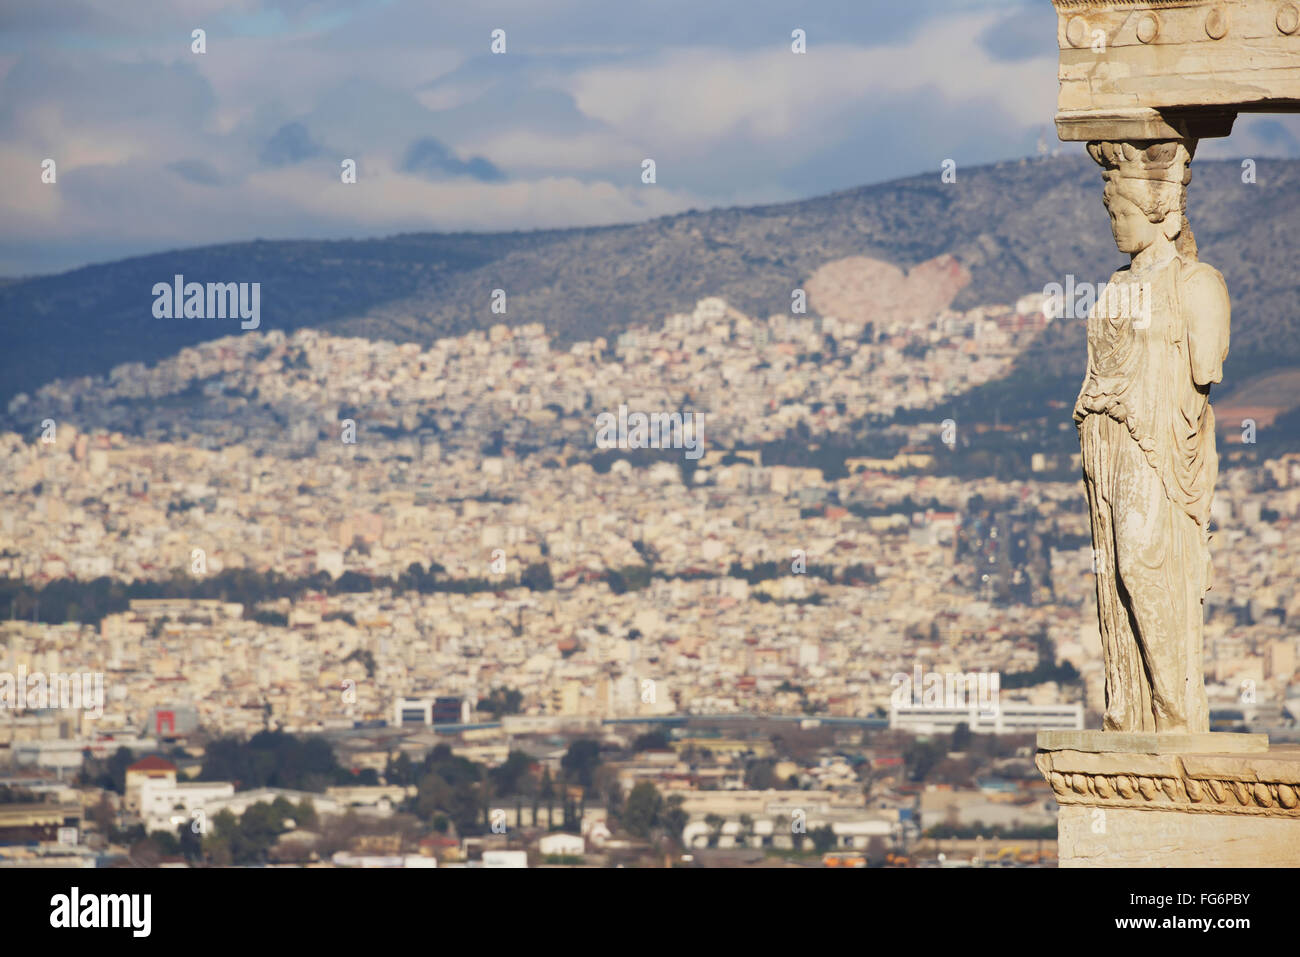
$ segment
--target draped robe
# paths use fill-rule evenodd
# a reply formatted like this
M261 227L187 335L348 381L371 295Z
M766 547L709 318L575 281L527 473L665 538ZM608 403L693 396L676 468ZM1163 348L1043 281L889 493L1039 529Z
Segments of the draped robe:
M1215 295L1186 302L1190 281L1200 288L1222 287L1222 277L1210 266L1176 257L1139 274L1123 268L1112 275L1111 284L1128 284L1128 297L1100 296L1088 319L1088 370L1075 407L1093 538L1099 620L1106 674L1105 730L1208 732L1208 710L1203 679L1203 596L1210 584L1208 533L1210 504L1218 468L1213 412L1208 403L1209 383L1219 381L1228 338L1227 289L1223 286L1221 323ZM1133 307L1142 302L1140 289L1149 296L1141 310Z

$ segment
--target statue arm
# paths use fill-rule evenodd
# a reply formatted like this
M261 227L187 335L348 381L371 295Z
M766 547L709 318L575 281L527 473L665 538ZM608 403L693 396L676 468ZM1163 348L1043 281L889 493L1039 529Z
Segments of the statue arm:
M1185 278L1181 302L1187 318L1188 343L1193 380L1197 386L1206 386L1222 381L1222 364L1228 353L1230 325L1230 303L1226 285L1220 273L1210 265L1198 264Z

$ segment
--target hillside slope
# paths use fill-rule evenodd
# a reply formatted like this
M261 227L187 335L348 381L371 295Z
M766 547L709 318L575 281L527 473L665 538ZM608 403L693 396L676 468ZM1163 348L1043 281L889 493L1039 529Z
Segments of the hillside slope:
M238 331L232 321L154 319L151 286L182 273L188 281L261 281L262 329L314 326L338 334L423 342L479 326L540 321L563 341L609 334L687 308L704 295L720 295L751 315L788 311L791 292L826 262L850 256L875 256L906 268L943 253L955 254L973 277L954 305L1008 302L1072 273L1080 281L1102 282L1122 260L1110 239L1097 168L1082 155L961 169L955 184L942 184L937 173L791 203L680 214L636 225L502 234L417 234L363 241L258 241L173 251L0 285L0 403L54 378L101 374L119 363L156 360L190 344ZM1300 161L1259 161L1257 184L1243 184L1235 162L1197 162L1189 207L1202 258L1223 271L1233 297L1233 339L1227 382L1300 362L1300 337L1295 336L1295 251L1300 245ZM1046 397L1071 398L1082 367L1082 322L1056 322L1003 383L986 386L969 407L997 407L1006 418ZM507 315L490 311L492 289L507 291Z

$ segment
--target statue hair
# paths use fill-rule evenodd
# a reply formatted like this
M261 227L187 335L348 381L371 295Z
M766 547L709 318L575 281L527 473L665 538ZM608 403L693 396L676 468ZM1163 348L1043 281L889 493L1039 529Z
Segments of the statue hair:
M1192 177L1191 166L1197 143L1195 139L1152 141L1092 141L1087 144L1088 153L1102 168L1107 191L1114 191L1136 204L1152 223L1160 223L1175 209L1180 214L1181 226L1175 240L1176 252L1185 259L1196 260L1198 256L1196 243L1186 213L1187 189Z

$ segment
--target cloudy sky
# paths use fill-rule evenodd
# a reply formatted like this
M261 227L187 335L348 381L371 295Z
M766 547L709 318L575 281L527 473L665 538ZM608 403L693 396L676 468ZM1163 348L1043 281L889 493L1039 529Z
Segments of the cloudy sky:
M22 4L0 6L0 276L45 273L152 251L253 238L351 238L420 230L496 230L628 222L687 209L796 199L933 170L952 157L961 168L1058 148L1051 125L1056 93L1055 16L1048 0L785 0L475 0L470 4L417 0L48 0ZM1242 117L1230 140L1204 144L1199 156L1299 156L1300 120ZM55 185L41 183L41 162L50 157L58 164ZM357 184L341 183L341 162L356 160ZM806 31L807 54L791 53L791 31ZM656 161L656 184L640 182L645 158ZM491 53L491 34L504 29L506 53ZM206 53L192 52L194 29L206 32Z

